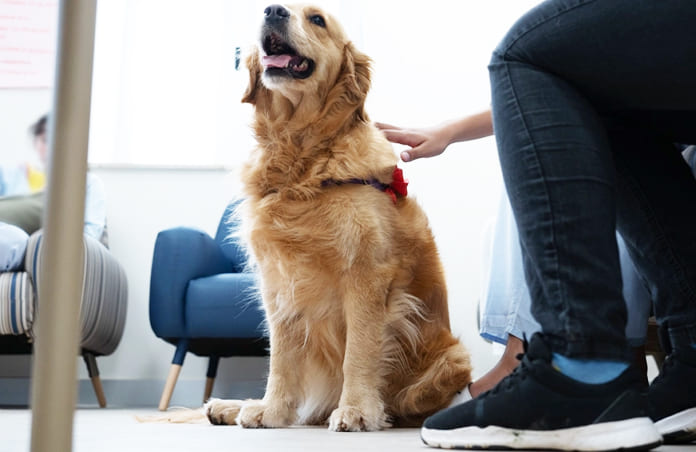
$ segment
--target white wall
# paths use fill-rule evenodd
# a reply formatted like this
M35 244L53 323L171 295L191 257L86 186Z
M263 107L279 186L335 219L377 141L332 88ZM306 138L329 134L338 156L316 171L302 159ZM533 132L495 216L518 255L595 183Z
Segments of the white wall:
M53 94L51 89L0 89L0 164L14 164L26 161L26 159L38 161L32 150L32 142L29 127L44 114L50 110Z

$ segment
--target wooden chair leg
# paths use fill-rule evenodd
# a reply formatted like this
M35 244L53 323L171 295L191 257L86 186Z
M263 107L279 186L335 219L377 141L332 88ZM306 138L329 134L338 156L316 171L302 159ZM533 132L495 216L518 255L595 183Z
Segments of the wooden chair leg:
M103 388L100 377L95 355L89 352L84 351L82 356L87 368L88 374L91 380L97 399L100 408L105 408L107 404Z
M188 344L188 340L182 338L177 345L177 346L170 370L162 393L158 408L161 411L166 411L169 405L184 359L187 352Z
M206 376L206 381L203 400L204 403L207 402L211 395L217 371L219 361L219 357L215 356L211 356L209 359L208 368Z
M107 405L107 403L102 385L101 380L99 376L94 376L96 377L91 377L91 380L100 408L105 408Z
M166 411L168 407L182 366L177 364L172 364L162 393L158 408L161 411Z

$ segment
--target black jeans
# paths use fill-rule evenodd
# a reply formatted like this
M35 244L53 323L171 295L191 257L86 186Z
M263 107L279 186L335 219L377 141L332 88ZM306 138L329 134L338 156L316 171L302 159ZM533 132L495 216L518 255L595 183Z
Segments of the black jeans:
M490 66L494 127L505 183L519 230L527 280L532 300L532 313L548 336L552 350L568 356L622 359L628 358L624 327L626 321L615 229L623 235L634 263L650 289L658 322L668 331L672 346L696 343L696 182L674 143L696 143L696 2L680 0L548 0L525 15L511 29L493 54Z

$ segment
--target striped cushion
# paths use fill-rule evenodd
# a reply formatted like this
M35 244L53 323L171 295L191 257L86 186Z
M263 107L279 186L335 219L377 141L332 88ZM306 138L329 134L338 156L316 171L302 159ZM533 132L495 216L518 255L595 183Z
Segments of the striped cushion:
M32 326L34 318L34 291L32 282L28 274L24 272L9 272L0 274L0 334L10 334L15 335L26 334L31 336Z
M97 354L108 355L114 351L122 336L125 324L127 297L127 282L124 270L107 248L94 238L84 235L84 266L82 270L81 329L81 347ZM25 259L25 272L5 273L0 275L0 334L26 334L31 337L34 317L34 297L40 305L41 296L37 287L34 295L33 282L40 278L42 257L42 231L38 231L29 238Z

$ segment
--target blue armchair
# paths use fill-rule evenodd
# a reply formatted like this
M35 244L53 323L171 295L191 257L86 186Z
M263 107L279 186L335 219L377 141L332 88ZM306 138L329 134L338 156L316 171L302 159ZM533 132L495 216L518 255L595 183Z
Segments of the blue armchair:
M209 357L209 362L203 400L207 400L211 394L220 357L241 356L265 356L268 350L268 341L264 325L264 317L255 287L255 275L246 269L246 255L235 238L230 235L239 227L233 212L237 203L231 203L226 209L219 224L215 238L200 230L183 227L172 228L160 232L156 239L152 264L149 309L151 327L157 336L176 346L171 368L160 401L159 410L167 410L186 353Z

